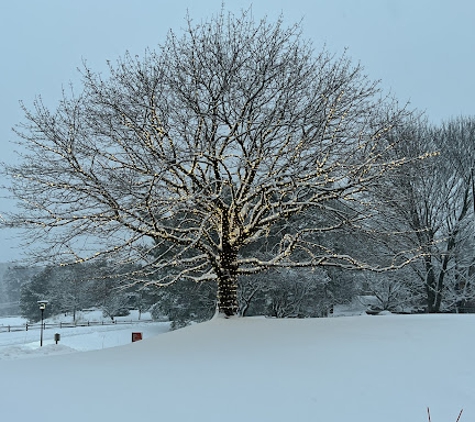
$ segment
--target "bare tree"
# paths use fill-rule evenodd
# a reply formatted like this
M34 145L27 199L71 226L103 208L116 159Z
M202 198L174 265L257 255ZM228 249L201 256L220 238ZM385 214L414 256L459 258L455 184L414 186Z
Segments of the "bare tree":
M388 272L384 274L380 274L372 272L367 272L363 273L364 281L361 286L361 291L370 296L374 297L376 301L373 306L373 310L385 310L393 312L400 312L409 313L417 311L417 299L419 299L416 294L417 288L412 281L414 278L413 273L411 278L404 277L404 273L408 273L407 267L396 272Z
M407 159L385 160L385 152L391 147L387 135L403 122L407 112L380 92L379 84L368 80L359 64L354 65L345 55L337 58L325 51L316 54L310 42L303 39L299 25L284 27L283 22L254 21L247 11L237 16L223 12L207 21L195 25L190 19L182 37L170 32L164 45L141 58L125 55L116 65L110 64L108 77L95 73L84 64L82 93L67 92L55 111L48 110L39 98L31 109L24 108L26 119L16 130L26 151L20 164L6 166L6 172L12 179L11 191L23 208L8 221L13 226L31 228L28 237L43 249L37 251L40 258L82 261L107 255L142 264L142 272L133 274L138 281L166 285L180 279L218 282L218 311L227 316L237 314L237 277L276 267L311 267L323 265L363 268L367 265L322 243L320 235L362 217L353 206L381 175ZM264 255L248 252L265 243L266 236L272 236L275 242ZM322 224L317 215L325 212L334 216L330 224ZM295 216L309 216L302 225Z
M420 258L412 261L410 266L425 291L426 312L438 312L448 308L453 310L458 300L471 300L474 255L473 230L474 225L473 202L474 195L473 184L473 164L475 160L475 122L470 119L457 119L440 126L430 126L425 121L406 132L407 141L402 149L395 149L399 156L420 155L428 151L437 151L437 155L428 160L414 162L403 170L386 179L392 181L377 192L386 196L387 207L384 219L403 235L398 240L405 243L405 248L419 251Z

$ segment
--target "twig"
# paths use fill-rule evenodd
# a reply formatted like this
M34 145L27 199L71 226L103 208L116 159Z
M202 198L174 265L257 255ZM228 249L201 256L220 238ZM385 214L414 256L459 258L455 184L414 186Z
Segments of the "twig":
M462 408L456 420L456 422L459 422L463 411L463 410Z
M461 418L462 412L463 414L463 409L461 409L455 422L459 422ZM427 407L428 421L429 422L431 422L431 418L430 411L429 407Z

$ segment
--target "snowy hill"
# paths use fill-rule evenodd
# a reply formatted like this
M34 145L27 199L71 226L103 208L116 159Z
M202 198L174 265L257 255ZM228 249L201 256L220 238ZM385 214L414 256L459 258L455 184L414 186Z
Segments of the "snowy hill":
M173 332L157 335L135 343L109 349L29 359L0 360L0 399L2 403L2 420L21 421L95 421L240 422L244 421L269 422L318 421L333 422L386 422L427 421L426 407L430 405L433 422L454 422L461 408L465 408L460 422L475 421L475 359L471 356L475 345L475 315L431 315L401 316L385 315L341 318L296 320L278 320L259 318L224 320L218 319Z

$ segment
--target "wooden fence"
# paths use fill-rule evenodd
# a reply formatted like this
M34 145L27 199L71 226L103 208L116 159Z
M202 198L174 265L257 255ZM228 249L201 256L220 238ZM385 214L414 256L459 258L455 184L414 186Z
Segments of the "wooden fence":
M147 323L156 322L151 320L116 320L112 321L90 321L70 322L48 323L43 323L43 329L58 328L60 329L65 328L89 327L92 326L119 325L128 324ZM41 329L41 323L37 323L27 323L20 325L0 325L0 333L9 332L29 331L30 330Z

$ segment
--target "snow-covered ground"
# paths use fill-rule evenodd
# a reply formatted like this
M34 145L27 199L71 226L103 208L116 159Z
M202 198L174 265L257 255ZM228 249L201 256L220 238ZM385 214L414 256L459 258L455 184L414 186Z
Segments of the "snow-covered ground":
M465 408L460 422L475 421L475 315L421 315L407 316L383 315L300 320L278 320L262 318L219 319L165 334L166 323L151 323L130 327L112 326L80 329L73 335L62 334L61 345L56 345L46 336L45 356L26 359L14 359L25 355L24 347L38 354L38 342L26 340L16 349L4 339L17 333L0 333L0 345L11 350L8 359L0 359L0 385L1 421L37 421L92 422L96 421L237 422L247 421L266 422L322 421L329 422L427 422L427 406L431 408L432 422L454 422L460 410ZM130 343L131 330L144 331L144 341ZM51 355L68 347L67 354ZM113 347L113 339L124 346Z
M36 357L40 355L64 354L76 352L102 349L129 344L132 338L132 332L141 332L143 338L149 338L169 331L169 323L159 322L150 322L150 314L141 315L142 323L128 323L139 319L138 312L132 311L130 315L123 317L116 317L117 325L93 325L89 327L67 328L61 328L51 325L59 322L68 323L72 322L72 317L60 315L50 319L45 320L47 329L43 331L43 347L39 347L40 341L40 331L37 324L35 329L11 332L0 332L0 360ZM104 318L101 311L91 311L93 312L78 313L78 323L84 323L88 321L93 323L102 322L111 323L110 318ZM0 327L16 327L23 326L28 321L23 318L16 317L14 318L0 318ZM56 344L54 337L56 333L60 334L60 341Z

